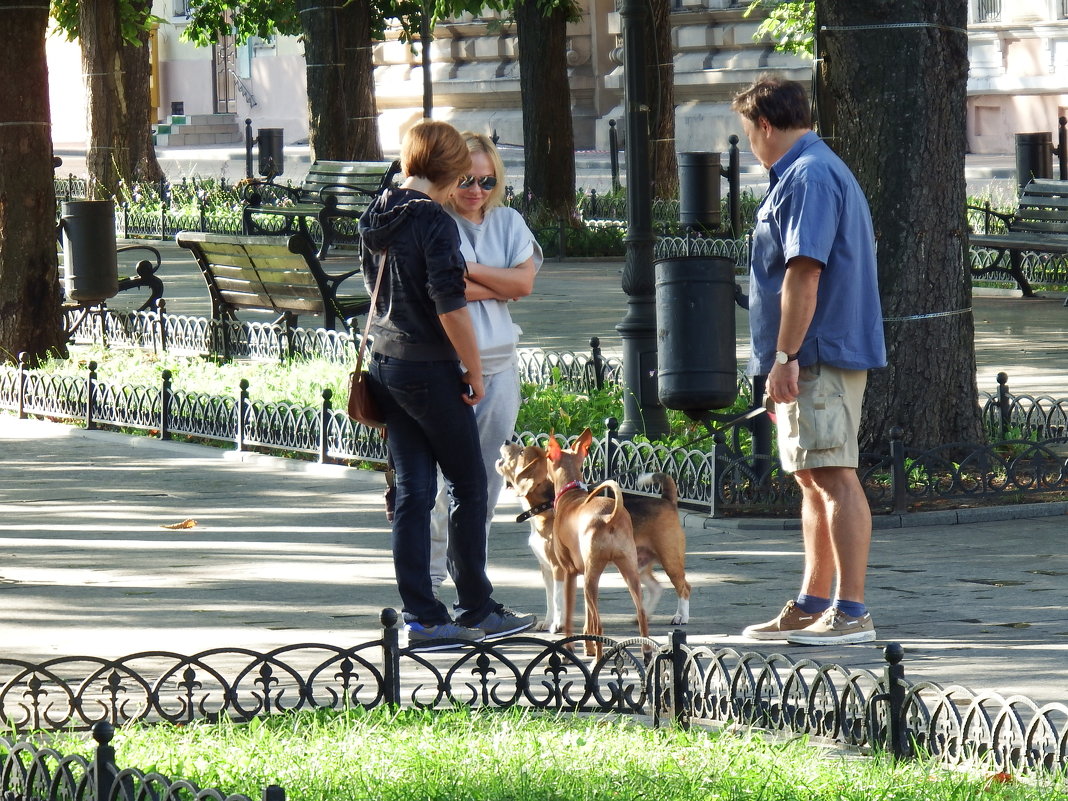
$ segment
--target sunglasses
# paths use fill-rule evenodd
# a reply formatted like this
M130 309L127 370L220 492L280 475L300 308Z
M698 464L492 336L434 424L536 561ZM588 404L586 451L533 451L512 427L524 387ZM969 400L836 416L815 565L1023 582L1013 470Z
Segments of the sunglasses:
M492 190L497 184L497 179L493 176L487 176L477 177L469 175L464 175L459 179L458 184L459 188L464 189L470 188L476 183L482 190Z

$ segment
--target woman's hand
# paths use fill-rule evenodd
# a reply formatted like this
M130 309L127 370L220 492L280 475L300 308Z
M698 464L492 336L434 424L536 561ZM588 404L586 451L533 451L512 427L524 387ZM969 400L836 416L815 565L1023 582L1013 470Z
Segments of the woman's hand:
M469 371L465 371L461 380L470 388L468 392L463 393L462 398L468 405L474 406L482 400L485 394L485 390L481 374L473 374Z

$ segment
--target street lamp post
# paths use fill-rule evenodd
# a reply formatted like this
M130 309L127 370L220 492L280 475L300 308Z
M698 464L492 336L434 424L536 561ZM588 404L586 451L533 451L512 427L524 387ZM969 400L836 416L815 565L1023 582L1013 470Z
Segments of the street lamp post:
M624 418L619 430L620 436L627 439L639 433L655 439L667 434L669 429L665 408L659 403L657 388L657 353L652 216L649 152L649 110L646 86L645 29L648 24L647 0L620 0L620 6L625 82L625 111L628 229L625 241L626 253L622 287L628 298L627 312L616 328L622 338L624 382Z

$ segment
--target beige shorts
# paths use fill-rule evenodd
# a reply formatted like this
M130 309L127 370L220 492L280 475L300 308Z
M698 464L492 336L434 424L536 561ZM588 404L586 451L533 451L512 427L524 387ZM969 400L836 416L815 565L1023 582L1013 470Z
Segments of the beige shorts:
M800 368L798 400L790 404L775 404L779 453L782 468L788 472L823 467L857 467L859 458L858 438L863 397L867 379L867 370L848 370L825 365L814 365Z

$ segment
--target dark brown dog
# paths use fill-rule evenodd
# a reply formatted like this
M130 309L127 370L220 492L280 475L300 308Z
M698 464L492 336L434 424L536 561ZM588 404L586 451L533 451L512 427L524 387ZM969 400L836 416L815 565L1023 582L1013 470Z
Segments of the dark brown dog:
M661 498L633 494L624 496L624 506L631 516L639 568L639 577L645 590L644 607L650 619L663 593L663 587L654 575L653 566L658 563L664 567L678 595L678 604L670 625L684 625L688 622L691 588L685 576L685 533L679 521L676 484L671 477L662 472L644 475L640 481L643 486L660 485ZM563 580L556 580L552 540L555 515L553 505L555 492L549 474L546 451L536 445L524 446L509 442L502 445L496 468L517 495L525 511L519 518L529 520L531 527L528 543L540 565L546 592L546 614L540 626L551 633L559 633L563 627Z

